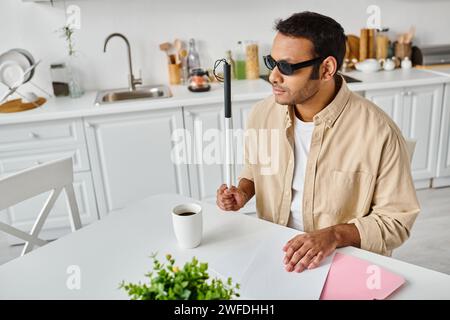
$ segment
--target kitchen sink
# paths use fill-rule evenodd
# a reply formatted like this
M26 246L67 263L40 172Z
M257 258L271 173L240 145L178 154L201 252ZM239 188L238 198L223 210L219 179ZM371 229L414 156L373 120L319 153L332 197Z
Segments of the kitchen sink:
M122 101L138 99L152 99L167 98L172 96L170 89L165 85L153 85L151 86L140 86L135 90L131 91L127 89L107 90L98 92L95 102L96 105L111 103Z

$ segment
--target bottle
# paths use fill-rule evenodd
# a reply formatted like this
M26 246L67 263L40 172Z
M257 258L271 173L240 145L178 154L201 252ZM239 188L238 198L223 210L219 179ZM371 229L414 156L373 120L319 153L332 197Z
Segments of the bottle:
M238 43L238 47L236 53L236 57L235 66L236 64L235 71L236 79L240 80L245 79L246 79L246 55L244 51L244 47L242 42L240 40Z
M197 69L200 68L200 62L199 55L196 49L195 45L195 41L194 39L190 39L189 42L189 50L187 60L189 75L193 69Z
M235 62L232 56L231 50L227 50L226 53L226 59L230 66L231 79L236 79L235 70Z

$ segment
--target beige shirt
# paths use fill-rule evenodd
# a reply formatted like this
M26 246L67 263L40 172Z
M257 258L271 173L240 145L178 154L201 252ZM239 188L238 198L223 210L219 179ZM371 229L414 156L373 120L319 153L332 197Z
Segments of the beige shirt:
M373 103L350 91L343 80L340 90L333 101L313 118L315 126L312 137L305 175L303 199L303 217L304 231L309 232L342 223L354 223L360 234L362 249L386 255L391 255L392 250L400 245L409 237L410 231L420 209L411 175L410 162L406 143L399 129L389 116ZM257 213L260 218L282 225L287 225L289 219L291 203L291 193L294 165L294 111L292 106L276 104L274 97L270 96L253 107L248 119L245 141L244 166L239 178L245 178L253 181L255 186Z

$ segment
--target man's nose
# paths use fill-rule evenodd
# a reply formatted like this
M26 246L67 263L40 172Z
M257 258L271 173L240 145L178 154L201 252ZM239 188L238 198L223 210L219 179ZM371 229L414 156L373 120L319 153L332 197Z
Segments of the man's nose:
M269 78L269 82L273 84L278 84L283 83L283 77L281 73L279 72L278 67L275 67L270 74Z

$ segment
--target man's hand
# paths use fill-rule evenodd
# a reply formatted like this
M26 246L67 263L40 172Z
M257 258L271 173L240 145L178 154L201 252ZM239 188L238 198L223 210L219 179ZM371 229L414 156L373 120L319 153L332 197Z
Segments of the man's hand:
M322 260L333 252L337 246L337 240L332 228L328 228L309 233L301 234L296 236L287 242L287 243L283 248L286 254L284 259L285 269L290 272L292 271L301 272L306 269L311 269L318 266Z
M311 269L319 266L322 260L334 252L336 248L351 245L356 247L360 247L360 238L358 230L354 224L341 224L316 231L311 233L307 233L296 236L287 242L282 251L286 252L284 259L285 269L290 272L292 271L301 272L306 269Z
M220 209L227 211L237 211L243 207L249 199L249 198L245 192L233 186L229 190L226 184L222 184L217 191L217 204Z

